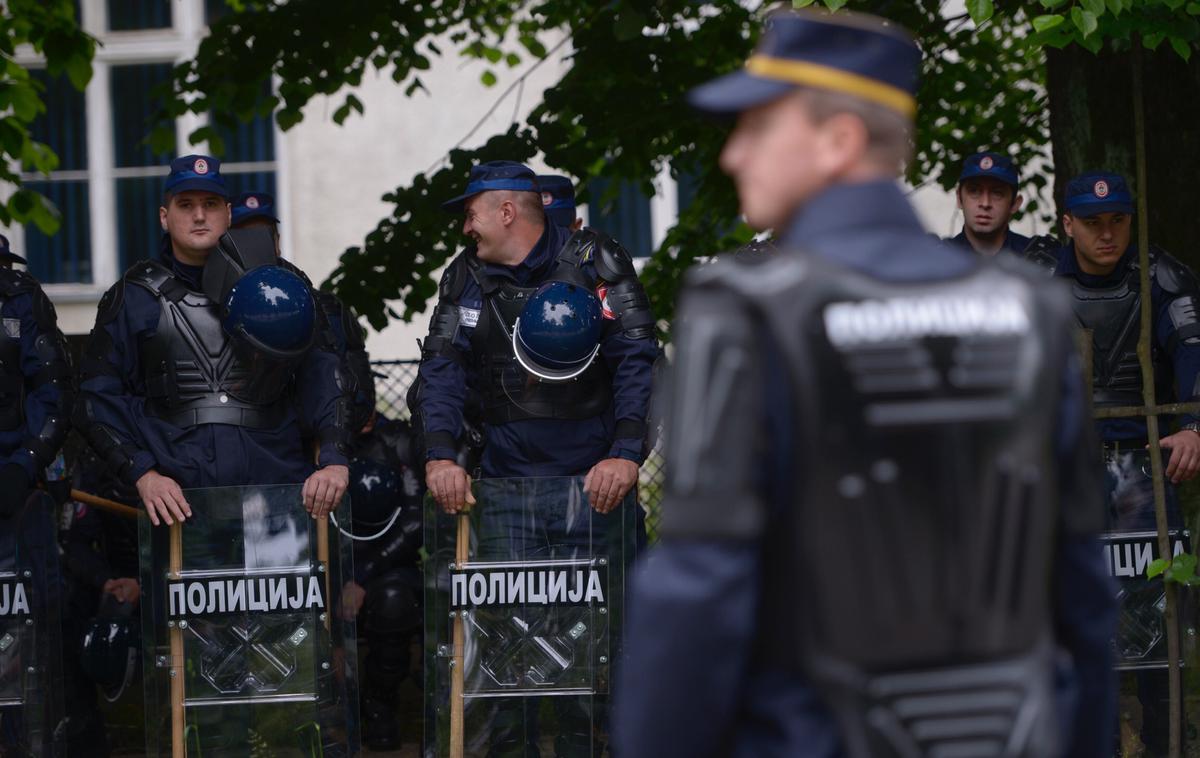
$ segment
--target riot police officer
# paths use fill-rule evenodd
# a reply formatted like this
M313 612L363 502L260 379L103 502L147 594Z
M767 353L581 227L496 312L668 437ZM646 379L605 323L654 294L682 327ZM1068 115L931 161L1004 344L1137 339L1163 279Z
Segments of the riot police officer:
M1123 176L1108 172L1093 172L1076 177L1067 184L1062 226L1071 242L1059 251L1054 273L1070 282L1076 319L1091 334L1093 403L1095 407L1142 406L1142 375L1137 353L1141 314L1138 251L1132 239L1133 197ZM1179 260L1155 246L1149 250L1153 346L1151 351L1158 403L1197 400L1200 371L1200 321L1197 316L1200 294L1195 274ZM1141 417L1104 419L1097 421L1108 477L1108 527L1115 535L1154 531L1153 482L1149 472L1146 423ZM1157 442L1165 450L1168 529L1180 529L1183 523L1174 485L1194 478L1200 469L1200 416L1186 415L1163 422L1177 427ZM1137 673L1138 695L1142 705L1142 741L1153 755L1166 755L1170 706L1166 671L1144 669ZM1118 650L1134 659L1122 662L1146 664L1142 657L1153 651L1118 637ZM1127 585L1124 614L1138 613L1130 605L1135 595Z
M342 361L343 390L350 402L350 429L356 434L362 431L375 407L375 390L369 355L366 349L364 331L352 309L348 308L332 293L312 287L312 295L322 312L328 326L334 349ZM231 228L238 229L262 227L270 231L275 241L279 265L299 275L311 285L306 275L279 253L280 245L279 219L274 197L266 192L252 191L240 194L231 205Z
M536 176L537 184L541 191L543 205L547 218L550 222L573 231L578 231L583 226L582 219L578 217L573 182L566 176L550 174Z
M470 501L468 473L454 461L468 384L478 387L482 396L485 444L481 467L484 477L513 477L587 475L587 489L593 507L603 514L614 508L634 485L643 458L652 369L658 351L653 318L628 252L608 236L590 229L570 234L566 228L547 222L535 174L522 164L497 160L473 168L466 192L442 205L448 211L465 213L463 230L476 244L451 262L443 276L429 335L423 346L417 402L427 446L426 481L431 494L451 513ZM600 341L579 345L589 362L574 382L532 381L514 354L514 327L529 297L542 285L557 281L596 295L603 303L603 328Z
M361 706L364 743L373 750L391 750L400 747L401 735L396 712L399 700L399 687L410 674L410 647L421 622L419 552L422 541L422 490L410 465L410 435L407 422L377 417L369 430L356 439L351 465L350 490L354 525L339 525L354 542L354 576L342 591L342 613L349 618L357 618L359 632L366 638L367 653L362 666Z
M1107 666L1112 600L1096 535L1103 519L1078 364L1072 357L1068 304L1021 262L968 256L927 236L895 179L909 155L920 52L904 31L879 19L843 13L776 12L744 69L693 90L690 102L703 111L738 119L719 159L736 184L742 212L751 227L780 231L778 254L758 259L739 257L697 269L681 301L667 432L667 481L658 551L635 578L624 666L618 673L614 753L624 756L875 756L977 754L1016 756L1098 755L1106 744L1102 727L1114 694ZM1053 702L1055 644L1069 650L1079 701L1062 725Z
M956 191L957 206L963 214L963 230L949 241L986 257L1003 251L1022 254L1032 239L1010 230L1010 222L1022 205L1017 168L1009 156L993 152L979 152L964 160Z
M0 316L4 325L0 338L0 570L9 577L24 576L28 593L24 619L5 593L4 611L0 616L0 630L4 639L0 684L8 695L0 714L0 754L49 753L51 735L60 716L54 696L36 695L36 702L28 696L51 685L45 675L55 676L59 651L58 607L61 601L52 516L54 504L46 492L36 489L63 443L68 432L73 390L70 362L63 335L58 329L55 309L34 277L13 265L27 262L11 250L8 239L0 234Z
M134 485L153 523L183 521L191 512L180 488L304 482L304 504L317 518L336 506L348 483L347 457L349 434L337 381L338 359L332 351L311 345L315 317L307 286L296 276L269 265L239 272L226 254L214 259L230 221L230 205L217 159L192 154L172 161L159 214L164 234L157 259L135 263L101 301L83 364L78 424L97 453L127 483ZM297 405L320 439L319 470L312 472L311 453L303 448L297 422ZM244 254L262 257L261 240L243 231ZM227 287L243 273L248 279L263 279L254 286Z

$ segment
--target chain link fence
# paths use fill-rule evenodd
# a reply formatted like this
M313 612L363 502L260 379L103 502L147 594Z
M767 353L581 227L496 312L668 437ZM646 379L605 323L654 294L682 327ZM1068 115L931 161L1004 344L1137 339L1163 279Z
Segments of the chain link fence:
M411 419L411 413L407 405L406 398L409 388L416 379L419 360L393 360L389 361L372 361L372 368L375 374L376 408L379 413L393 419ZM639 483L639 499L646 513L646 524L649 537L652 542L656 539L664 481L663 458L657 445L651 452L640 470Z

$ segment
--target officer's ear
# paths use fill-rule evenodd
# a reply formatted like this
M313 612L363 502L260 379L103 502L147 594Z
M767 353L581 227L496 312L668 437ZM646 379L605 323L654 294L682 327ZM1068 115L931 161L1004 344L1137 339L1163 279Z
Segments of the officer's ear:
M1024 201L1023 195L1014 191L1015 193L1012 205L1010 211L1010 215L1015 215L1020 209Z
M505 226L509 226L517 219L517 210L515 202L511 199L506 199L501 201L497 209L499 213L501 223Z
M1073 219L1070 213L1065 213L1062 218L1062 226L1066 236L1073 239Z
M168 232L167 219L167 209L165 205L159 207L160 225L163 232ZM167 200L168 204L171 201Z
M960 182L956 187L955 192L956 203L959 210L963 210L962 194L963 190L963 186Z

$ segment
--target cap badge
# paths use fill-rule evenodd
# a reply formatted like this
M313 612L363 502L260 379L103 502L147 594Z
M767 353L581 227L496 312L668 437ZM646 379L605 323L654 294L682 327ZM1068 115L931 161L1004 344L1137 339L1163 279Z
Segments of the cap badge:
M1108 196L1110 191L1108 183L1102 179L1095 182L1093 188L1093 192L1096 197L1100 198L1104 198Z
M207 161L203 159L197 159L194 164L193 169L196 174L201 175L208 174L209 168Z
M543 206L550 206L553 201L553 197L551 193L547 191L543 191L541 194L541 198Z
M248 196L245 201L245 206L249 209L255 209L259 208L260 203L257 197L253 196Z
M979 165L981 170L987 171L992 169L994 165L994 159L990 156L984 156L980 161Z

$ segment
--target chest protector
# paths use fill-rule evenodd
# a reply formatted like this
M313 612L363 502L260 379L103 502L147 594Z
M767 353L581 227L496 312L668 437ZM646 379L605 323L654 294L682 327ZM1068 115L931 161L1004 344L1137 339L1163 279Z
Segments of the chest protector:
M1038 756L1055 754L1049 581L1057 506L1053 412L1061 384L1058 371L1069 314L1006 264L986 265L961 278L937 283L887 283L811 258L788 255L751 269L740 288L784 362L793 400L794 495L778 508L766 533L764 607L757 656L767 665L803 670L834 709L850 756Z
M559 279L582 285L595 292L598 283L585 275L575 259L560 257L550 276L531 287L522 287L507 279L486 275L477 259L472 256L465 260L484 293L479 319L471 336L472 352L482 384L483 418L486 423L497 424L526 419L543 418L580 420L597 416L606 410L611 400L611 376L603 360L596 360L577 378L562 382L544 382L533 377L520 366L513 352L512 330L528 299L544 281ZM608 321L605 334L613 328Z
M143 340L140 347L146 388L146 412L182 428L206 424L225 424L254 428L271 428L282 424L288 412L287 396L294 365L237 347L222 328L218 308L204 294L191 290L166 267L156 262L139 265L127 275L128 281L143 287L155 295L162 308L156 332Z
M5 319L4 328L0 330L0 431L10 431L20 428L24 423L25 380L21 365L22 351L19 331L21 322L17 321L15 330L9 329L9 320ZM0 305L19 294L28 290L27 279L11 269L0 268Z
M1137 350L1140 328L1139 267L1130 266L1125 276L1118 283L1102 288L1088 288L1072 280L1073 308L1078 323L1084 329L1090 331L1092 339L1092 360L1093 400L1096 407L1141 406L1143 385ZM1163 354L1155 345L1151 350L1157 381L1170 382L1169 373L1163 370Z

